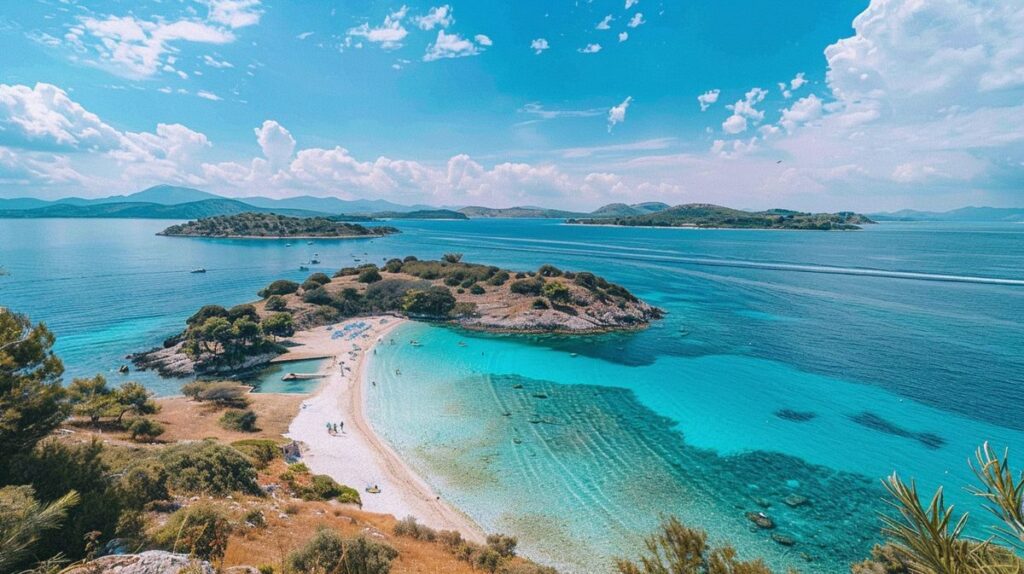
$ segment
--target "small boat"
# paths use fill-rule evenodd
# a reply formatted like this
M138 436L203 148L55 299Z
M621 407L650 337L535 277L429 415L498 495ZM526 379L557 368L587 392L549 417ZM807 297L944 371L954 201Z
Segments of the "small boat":
M195 274L198 273L206 273L206 269L204 268L197 268L192 270L189 272Z
M378 494L382 491L381 490L376 484L372 486L364 488L366 492L372 494Z
M321 263L319 259L318 259L315 258L310 260L310 264L315 265L316 265Z
M300 265L299 268L300 271L308 271L309 269L310 268L304 265Z
M456 344L461 347L466 347L467 345L464 341L460 341Z
M416 340L411 340L410 343L411 346L417 347L421 346L420 342Z

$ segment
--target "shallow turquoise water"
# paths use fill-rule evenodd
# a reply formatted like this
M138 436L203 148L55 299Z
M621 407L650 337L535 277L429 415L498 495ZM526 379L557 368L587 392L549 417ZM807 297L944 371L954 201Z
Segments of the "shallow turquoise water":
M266 393L307 394L313 392L322 381L322 379L302 379L285 381L281 378L289 373L304 374L311 374L319 372L324 363L323 359L312 359L275 363L262 370L252 378L242 381L254 387L253 392Z
M409 326L396 339L420 339L423 347L386 347L376 362L378 386L370 395L373 424L443 493L488 527L517 534L529 555L598 572L613 554L628 553L663 513L672 512L740 542L743 551L815 572L845 571L841 565L867 553L876 535L881 477L894 470L919 479L925 489L944 483L950 500L968 506L966 458L983 439L1024 453L1024 323L1024 286L988 281L1024 279L1024 225L883 224L858 233L833 233L582 228L537 221L398 222L405 234L378 240L321 242L284 247L285 242L164 238L152 234L171 222L78 220L0 221L0 263L11 275L0 278L0 301L53 327L70 377L117 369L125 353L158 344L203 303L242 303L273 278L303 279L296 266L316 251L328 272L359 259L370 262L410 254L426 258L457 250L468 259L528 270L544 263L599 272L670 313L646 332L585 338L484 336L424 325ZM798 544L787 550L751 528L742 515L763 507ZM132 373L161 394L175 393L181 382ZM779 501L792 492L809 497L810 504L792 509ZM988 517L976 511L971 519L979 533ZM203 276L186 272L200 266L210 270ZM391 363L401 364L402 376L394 377Z

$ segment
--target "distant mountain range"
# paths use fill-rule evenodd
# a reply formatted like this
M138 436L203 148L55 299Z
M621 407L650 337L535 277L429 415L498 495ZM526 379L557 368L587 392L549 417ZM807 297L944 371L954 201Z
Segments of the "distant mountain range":
M999 208L970 206L949 211L939 212L908 210L870 214L872 218L879 221L930 221L993 222L1024 222L1024 208Z
M532 206L497 208L478 206L455 207L422 205L403 205L384 200L346 200L334 197L301 196L279 199L257 196L229 198L192 188L167 185L158 185L135 193L92 199L70 197L52 201L30 198L0 199L0 218L136 218L191 219L248 212L277 214L298 217L326 216L341 220L364 221L375 219L547 218L552 219L607 219L640 218L673 209L670 205L661 202L629 203L610 203L591 212L579 212ZM907 210L869 215L875 221L945 221L1024 222L1024 208L967 207L945 212Z

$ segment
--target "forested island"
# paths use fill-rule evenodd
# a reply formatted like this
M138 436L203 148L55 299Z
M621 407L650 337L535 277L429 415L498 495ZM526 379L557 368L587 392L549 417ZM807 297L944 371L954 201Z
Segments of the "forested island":
M354 223L338 221L322 217L292 217L268 213L247 212L239 214L204 218L168 227L158 234L166 236L228 238L336 238L359 237L378 237L400 232L396 228L389 226L368 227Z
M711 204L684 204L651 213L621 217L568 218L565 223L589 225L609 225L639 227L683 227L706 228L769 229L814 230L858 230L861 225L876 223L864 215L852 212L822 213L810 213L779 209L756 212L744 211Z
M353 316L389 313L416 319L451 323L465 328L495 332L580 334L644 328L663 313L637 298L625 288L588 272L564 271L548 264L535 271L515 272L492 266L462 262L460 254L446 254L441 260L423 261L411 256L387 261L382 267L372 264L343 268L331 277L323 273L313 273L302 283L277 279L258 293L261 300L227 309L217 305L206 305L186 321L186 330L166 341L164 347L132 357L138 367L155 369L167 376L190 376L197 373L229 373L254 368L284 351L275 341L299 330L335 323Z

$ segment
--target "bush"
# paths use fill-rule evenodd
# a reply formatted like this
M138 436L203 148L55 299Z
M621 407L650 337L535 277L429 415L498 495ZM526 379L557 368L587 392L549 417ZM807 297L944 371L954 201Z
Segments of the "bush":
M532 302L531 307L538 310L545 310L550 308L548 304L545 300L541 298L537 298Z
M403 310L409 314L433 317L446 317L454 307L456 302L455 298L447 288L434 286L426 290L415 290L408 292L404 299Z
M478 284L475 284L470 287L469 291L471 294L478 295L484 294L486 292L484 288Z
M159 423L149 418L144 417L140 417L131 420L128 424L127 428L133 441L146 442L151 442L157 437L165 432L165 428Z
M442 260L448 263L455 264L460 262L463 256L461 253L447 253L442 256Z
M510 291L513 293L525 295L540 295L543 287L543 280L536 278L530 279L522 279L514 281L510 286Z
M571 298L571 294L568 288L563 284L559 282L549 282L543 285L542 291L544 295L553 302L568 302Z
M163 464L153 459L143 459L134 463L122 472L118 481L118 490L123 501L132 508L141 508L153 501L165 500L169 499L168 482L168 474Z
M593 273L585 272L580 272L575 275L574 282L578 285L580 285L592 291L597 289L598 285L597 277Z
M225 308L219 305L206 305L186 320L186 324L190 326L203 324L207 319L216 317L227 318L229 312Z
M275 440L267 439L245 439L231 443L231 446L251 459L258 468L262 468L281 455L281 448Z
M337 533L328 529L322 529L304 546L287 557L287 565L291 570L308 574L331 574L339 572L357 572L361 574L387 574L390 570L391 562L398 556L398 552L389 545L368 540L362 536L352 539L345 540Z
M266 519L264 513L258 509L251 509L243 517L244 522L248 523L257 528L262 528L266 526Z
M264 308L268 311L284 311L287 307L286 300L282 296L278 295L271 295L267 300Z
M253 304L241 304L233 307L228 310L227 319L233 323L239 319L244 318L254 322L259 322L259 317Z
M325 273L317 272L310 275L306 280L306 282L314 282L322 285L330 283L331 279Z
M384 266L384 270L391 273L399 273L402 269L403 261L396 258L394 258L387 261Z
M167 448L160 456L160 460L167 469L169 486L174 490L191 493L203 493L213 495L223 495L236 491L257 494L261 492L256 482L257 474L252 462L244 455L233 448L210 441L204 441L199 443L182 444Z
M316 305L330 305L333 301L333 299L327 290L318 284L315 288L304 291L301 297L304 302Z
M503 271L499 271L493 275L487 280L488 284L496 286L500 286L507 282L510 278L509 272Z
M437 532L429 527L419 524L414 516L409 516L396 523L393 529L393 533L397 536L413 538L418 540L433 541L437 538Z
M352 267L344 267L336 272L334 275L335 278L350 276L358 275L361 271L359 269Z
M257 293L262 298L266 298L275 295L285 295L297 292L300 286L297 282L281 279L273 282Z
M336 500L340 503L347 504L355 504L361 507L362 505L359 491L346 485L340 485L340 493L336 496Z
M537 272L540 275L544 277L558 277L563 275L562 271L553 265L545 264L540 267Z
M320 501L333 499L341 494L341 487L334 479L326 475L312 475L309 486L301 488L299 493L300 497L306 500L318 500Z
M319 288L320 288L324 285L320 283L315 281L310 280L306 280L301 284L301 288L304 292Z
M414 256L410 255L411 256L406 256L403 260L404 263L413 262L418 261L418 258Z
M260 326L263 333L270 336L277 337L289 337L293 335L295 331L294 320L290 314L279 312L269 316L262 320Z
M250 409L231 409L223 413L218 422L220 426L228 430L247 432L255 432L259 429L256 427L257 417L256 413Z
M248 389L240 384L231 382L213 382L211 383L199 383L202 385L195 394L195 400L202 402L212 402L222 407L241 408L248 406L249 402L247 397Z
M357 279L361 283L367 283L365 284L374 283L379 281L383 278L375 266L361 271Z
M233 529L228 519L222 511L214 505L206 503L198 503L189 507L183 508L174 513L163 527L154 535L154 540L157 544L174 552L187 553L205 560L216 560L222 558Z
M517 538L510 536L499 534L493 534L487 536L486 540L487 546L496 552L501 556L506 558L514 556L517 543Z

